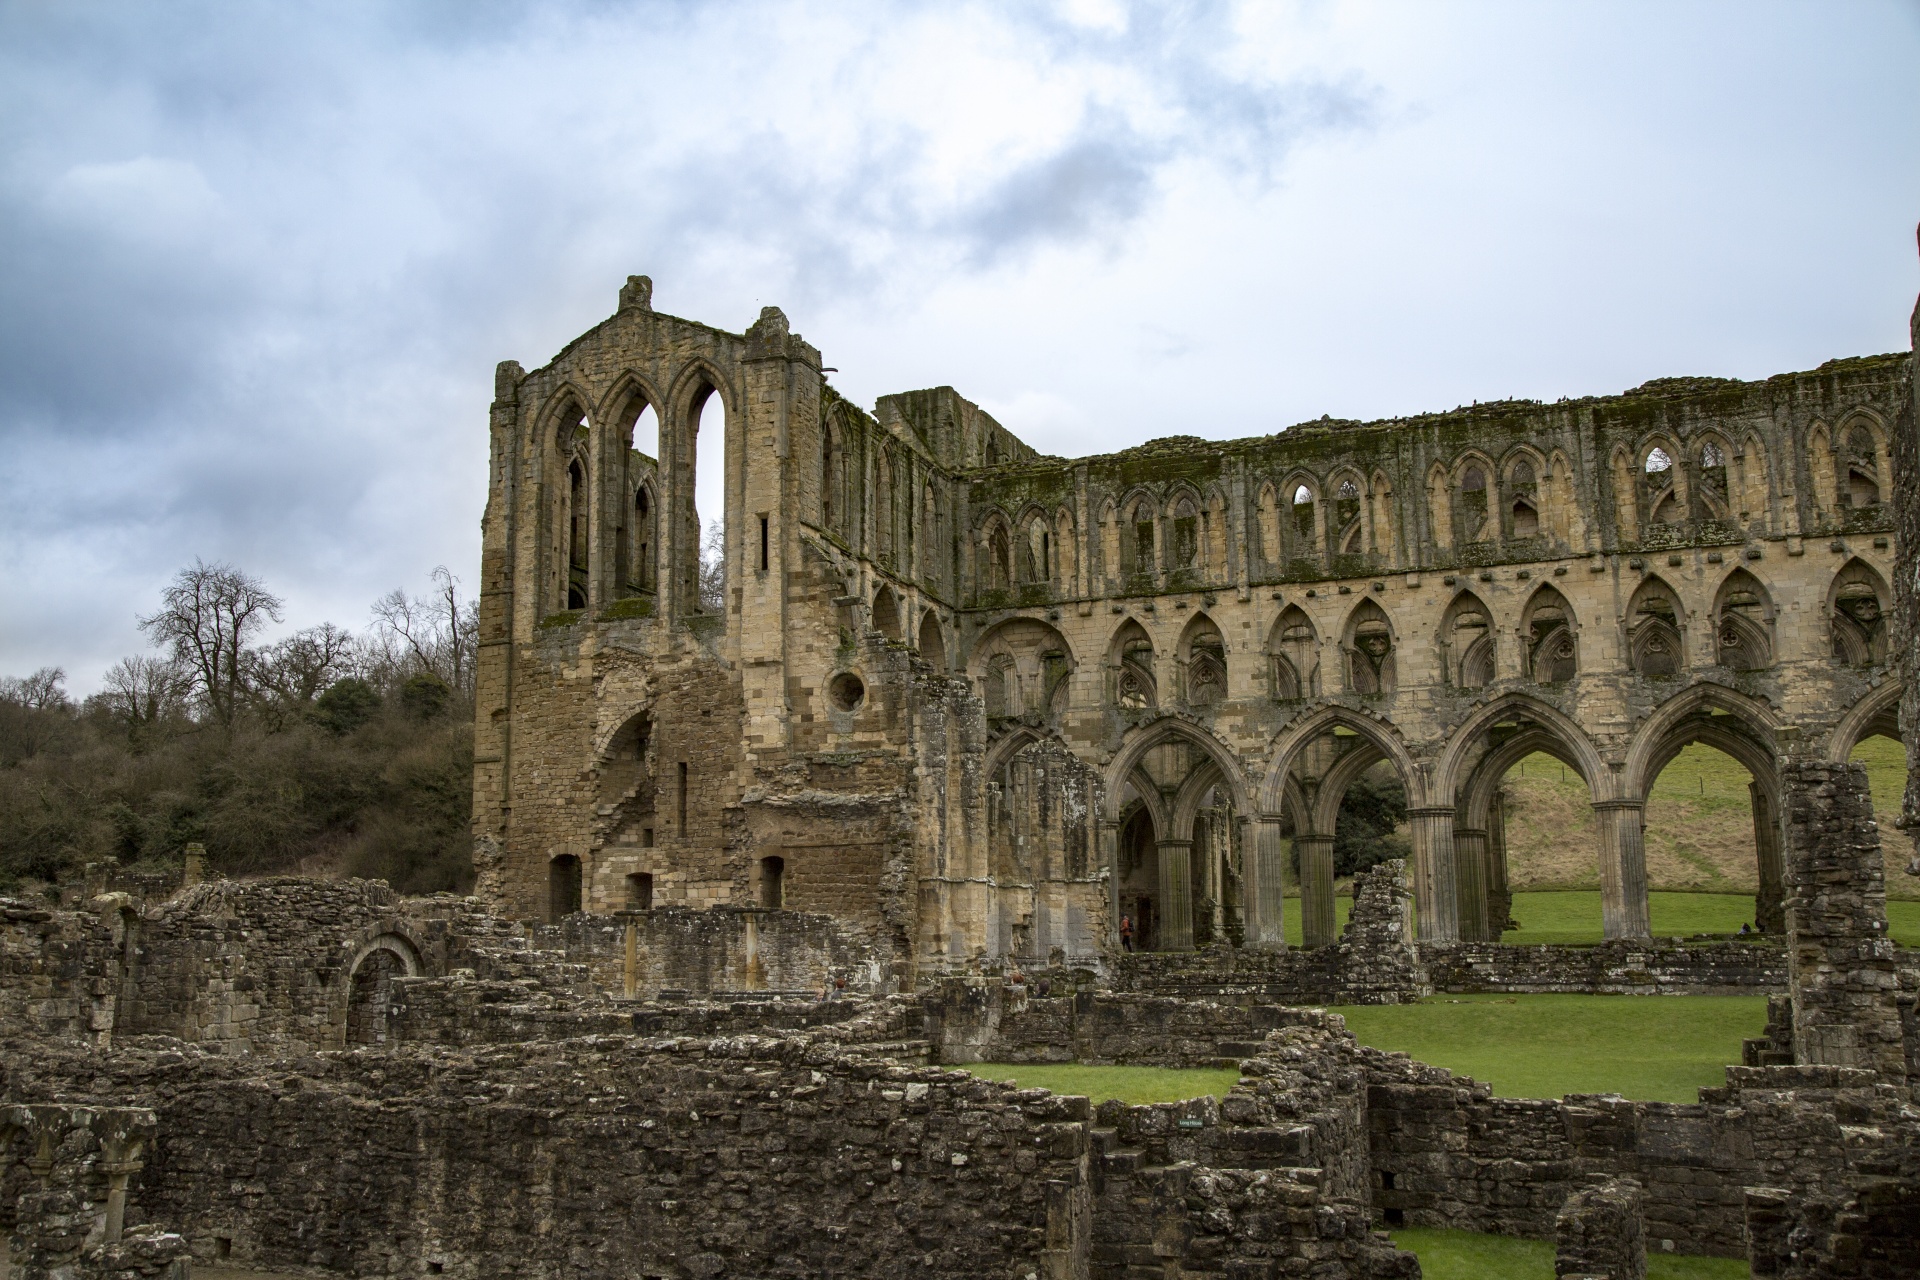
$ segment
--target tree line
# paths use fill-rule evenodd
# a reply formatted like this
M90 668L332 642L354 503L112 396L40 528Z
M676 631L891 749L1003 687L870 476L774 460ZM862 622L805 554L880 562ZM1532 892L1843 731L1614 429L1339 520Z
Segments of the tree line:
M58 667L0 679L0 892L73 879L89 862L110 861L144 871L177 865L188 843L204 844L213 866L230 874L292 871L385 878L406 893L465 888L468 883L476 610L447 569L437 568L423 596L396 589L374 602L368 624L357 632L327 622L263 644L262 635L283 617L284 603L261 580L231 565L198 562L178 573L139 626L154 647L110 667L99 692L75 702Z

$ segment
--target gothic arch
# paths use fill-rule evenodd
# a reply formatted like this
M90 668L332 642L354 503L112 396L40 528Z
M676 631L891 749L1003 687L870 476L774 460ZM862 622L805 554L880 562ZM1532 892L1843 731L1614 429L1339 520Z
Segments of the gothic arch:
M1848 560L1836 574L1829 589L1826 612L1829 623L1833 657L1847 666L1865 667L1881 665L1887 661L1888 619L1891 602L1886 582L1872 566L1857 556Z
M1288 605L1280 614L1269 631L1266 647L1269 671L1269 695L1280 702L1318 696L1320 689L1320 637L1311 617L1297 605Z
M601 400L594 418L614 425L627 448L632 448L631 432L641 413L652 406L658 419L664 401L648 379L636 370L624 369L615 379L609 391Z
M1503 527L1508 537L1520 540L1538 537L1550 531L1543 496L1544 478L1549 469L1545 458L1532 446L1522 445L1510 450L1501 461L1501 493Z
M1319 786L1314 793L1310 819L1313 832L1328 835L1336 833L1340 805L1353 782L1387 756L1371 740L1363 737L1358 740L1358 744L1339 757L1320 779Z
M1684 523L1688 516L1688 495L1684 464L1687 456L1675 438L1665 433L1656 433L1641 439L1635 455L1637 461L1636 480L1647 525Z
M1063 710L1076 662L1068 641L1056 627L1035 617L1015 617L1002 621L980 637L972 649L965 668L980 686L990 716L1019 716L1035 713L1053 717Z
M1774 665L1776 611L1770 592L1758 577L1743 567L1737 567L1726 576L1716 593L1713 616L1715 627L1715 656L1717 664L1735 671L1763 670Z
M1109 702L1134 710L1150 709L1160 705L1155 658L1156 650L1150 635L1137 619L1128 617L1117 626L1108 644L1106 658L1110 686Z
M1328 478L1329 512L1326 524L1328 541L1340 555L1356 554L1364 550L1364 519L1367 482L1362 474L1350 466L1341 466Z
M1397 644L1391 619L1377 603L1370 599L1363 599L1350 611L1343 633L1342 649L1346 659L1346 687L1351 692L1363 694L1388 693L1397 689Z
M1567 754L1562 756L1596 790L1596 798L1606 798L1598 793L1604 779L1611 778L1612 772L1592 740L1569 715L1535 695L1517 690L1502 694L1475 709L1449 737L1434 766L1434 794L1451 803L1464 780L1459 774L1478 746L1480 737L1496 724L1515 719L1532 722L1558 742Z
M1635 674L1660 678L1674 677L1684 673L1688 665L1684 642L1686 618L1678 593L1658 575L1649 574L1636 589L1630 599L1624 623L1626 646L1630 668Z
M1717 429L1709 428L1696 435L1692 442L1689 462L1693 505L1698 518L1730 522L1734 510L1732 444L1726 435Z
M1476 759L1460 781L1456 798L1457 812L1456 825L1485 831L1493 797L1511 768L1520 761L1536 753L1546 754L1570 768L1588 785L1590 800L1597 803L1610 798L1611 773L1603 768L1597 777L1583 771L1580 754L1560 738L1556 732L1536 723L1487 750Z
M1444 464L1436 461L1429 470L1427 480L1429 530L1437 549L1443 552L1451 549L1454 541L1452 523L1452 503L1450 477Z
M1321 736L1344 727L1369 740L1382 756L1391 761L1406 790L1409 807L1418 807L1426 801L1427 781L1395 727L1349 707L1327 703L1295 719L1278 732L1268 750L1268 763L1259 794L1260 812L1279 813L1288 798L1288 777L1301 750Z
M871 626L891 641L899 642L904 640L900 606L896 595L888 585L882 584L875 593L871 610Z
M1901 740L1898 712L1903 688L1901 681L1890 679L1870 691L1846 711L1830 732L1826 748L1826 758L1833 762L1845 762L1860 742L1871 736L1882 735Z
M1662 768L1688 743L1701 740L1721 750L1749 768L1756 778L1774 790L1777 722L1771 709L1762 701L1718 684L1704 682L1692 685L1660 705L1636 730L1627 751L1620 784L1624 798L1643 799Z
M1436 637L1441 663L1448 684L1460 689L1483 688L1495 679L1495 645L1491 611L1472 590L1461 589L1444 612Z
M1186 718L1169 714L1138 726L1127 733L1107 770L1103 801L1110 819L1118 819L1118 798L1121 786L1150 749L1177 739L1198 747L1219 771L1222 781L1230 790L1235 810L1243 815L1253 813L1249 791L1237 755L1215 735Z
M1520 636L1527 676L1537 684L1557 684L1571 681L1580 672L1578 620L1572 605L1561 592L1548 583L1536 588L1523 610L1520 623Z
M1452 496L1458 525L1457 532L1460 543L1494 542L1499 528L1497 488L1498 472L1486 454L1478 450L1469 450L1454 461L1451 471Z
M1205 611L1197 613L1184 628L1176 649L1176 656L1182 675L1184 701L1190 706L1211 706L1227 700L1229 693L1225 637L1218 626Z
M923 614L917 633L917 647L923 660L927 662L939 673L944 674L948 671L947 647L939 616L936 611L929 609Z
M1188 840L1192 838L1194 821L1201 800L1224 782L1224 777L1217 763L1209 757L1187 774L1176 791L1170 811L1168 833L1173 840Z

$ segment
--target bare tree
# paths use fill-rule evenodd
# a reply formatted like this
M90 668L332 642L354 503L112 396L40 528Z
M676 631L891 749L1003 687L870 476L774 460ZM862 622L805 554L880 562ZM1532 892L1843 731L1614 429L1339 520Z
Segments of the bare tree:
M309 709L325 688L348 673L357 653L353 634L328 622L245 654L245 685L253 703L269 729L276 732Z
M402 651L404 664L437 676L455 689L471 691L477 640L477 613L473 602L461 602L457 578L444 566L437 566L431 573L434 590L426 598L411 597L397 587L372 605L375 630L392 646Z
M698 588L699 607L702 613L723 614L726 607L726 575L724 522L716 519L709 523L699 559Z
M126 730L130 746L141 747L161 725L184 716L193 682L173 658L136 655L122 659L104 674L101 692L89 700L89 706L99 705Z
M207 564L197 560L194 566L182 570L163 594L163 608L155 614L139 620L139 625L158 643L166 647L188 671L208 714L230 732L244 699L248 641L270 621L280 621L282 601L268 591L260 580L224 563Z
M34 710L52 710L68 706L71 701L61 687L65 679L64 669L57 667L42 667L26 677L0 677L0 699Z

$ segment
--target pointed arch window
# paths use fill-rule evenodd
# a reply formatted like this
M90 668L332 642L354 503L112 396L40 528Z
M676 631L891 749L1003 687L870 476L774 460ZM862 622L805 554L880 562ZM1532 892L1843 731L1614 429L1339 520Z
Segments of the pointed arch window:
M1538 484L1534 467L1530 461L1523 459L1514 464L1509 474L1508 486L1510 494L1510 527L1512 536L1518 539L1537 537L1541 531L1539 508Z
M1851 510L1863 510L1880 506L1881 490L1875 441L1871 430L1863 423L1856 421L1847 432L1845 439L1842 499Z
M1488 518L1489 504L1486 475L1478 465L1469 465L1462 474L1460 486L1460 506L1464 539L1469 542L1488 541L1491 535Z
M1305 483L1297 485L1293 493L1291 503L1293 531L1299 547L1309 549L1314 547L1315 501L1313 492Z

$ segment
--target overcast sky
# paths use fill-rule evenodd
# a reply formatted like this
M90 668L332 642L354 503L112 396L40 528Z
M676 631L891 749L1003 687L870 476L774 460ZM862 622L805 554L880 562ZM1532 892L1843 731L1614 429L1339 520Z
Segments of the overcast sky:
M1665 375L1767 376L1841 356L1903 349L1920 274L1920 3L1130 5L1111 0L1024 4L191 3L0 2L0 675L59 663L80 693L142 640L134 625L172 573L198 556L242 565L288 599L288 625L364 624L368 602L444 563L475 584L492 365L510 356L533 368L610 312L627 273L652 275L657 309L735 330L780 304L856 400L947 382L1046 452L1094 453L1173 433L1231 439L1311 418L1393 416L1487 399L1608 393Z

